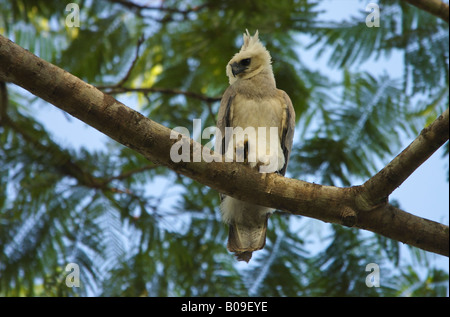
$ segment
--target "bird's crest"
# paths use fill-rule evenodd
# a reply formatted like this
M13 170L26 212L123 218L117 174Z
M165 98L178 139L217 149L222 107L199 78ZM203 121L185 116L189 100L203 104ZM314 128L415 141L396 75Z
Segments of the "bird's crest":
M252 37L249 32L247 28L246 30L246 33L243 34L243 38L244 42L242 47L240 51L245 50L250 47L258 44L262 46L261 42L259 40L259 34L258 30L256 31L254 36Z
M230 85L234 83L238 79L233 75L232 70L230 65L235 62L239 62L244 59L252 58L253 65L250 69L242 78L249 78L257 74L265 69L271 73L273 78L271 63L271 57L269 51L265 47L259 40L259 34L258 29L252 37L246 28L246 33L243 34L243 44L239 52L235 54L228 64L226 70Z
M248 30L249 29L246 29L246 33L243 34L243 41L244 41L239 53L246 52L254 54L254 55L259 54L263 54L270 64L271 58L270 54L267 50L264 45L260 42L259 37L259 33L258 29L253 36L251 36Z

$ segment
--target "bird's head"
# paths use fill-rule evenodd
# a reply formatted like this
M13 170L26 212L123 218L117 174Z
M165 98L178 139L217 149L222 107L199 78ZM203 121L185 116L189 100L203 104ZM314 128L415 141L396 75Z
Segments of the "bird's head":
M264 71L266 71L269 75L273 76L271 64L271 57L268 51L259 40L257 30L254 36L251 37L247 29L243 37L244 42L239 52L233 56L226 68L226 72L229 79L230 85L240 79L248 79Z

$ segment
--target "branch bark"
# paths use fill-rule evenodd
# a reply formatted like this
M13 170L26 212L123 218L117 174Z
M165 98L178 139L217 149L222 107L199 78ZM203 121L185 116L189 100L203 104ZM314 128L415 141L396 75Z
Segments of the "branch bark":
M410 4L415 6L436 16L446 22L449 23L449 5L445 3L440 0L403 0Z
M173 162L170 157L170 149L177 140L170 138L171 130L145 117L92 86L67 72L39 58L0 35L0 80L11 82L18 85L95 128L120 143L137 151L154 163L164 165L209 187L236 198L320 220L369 230L425 250L448 256L449 252L449 230L448 226L412 215L390 205L385 200L379 201L379 195L384 197L385 193L378 189L384 180L402 182L414 169L406 168L400 177L393 173L387 178L375 175L375 181L368 181L365 185L343 188L314 184L298 180L286 178L276 174L262 174L238 163L224 163L218 154L213 153L213 157L221 161L204 162ZM203 149L201 145L191 140L191 147ZM440 124L448 125L448 112ZM394 165L393 170L403 170L402 164ZM426 150L421 158L430 152ZM408 161L416 159L412 156Z

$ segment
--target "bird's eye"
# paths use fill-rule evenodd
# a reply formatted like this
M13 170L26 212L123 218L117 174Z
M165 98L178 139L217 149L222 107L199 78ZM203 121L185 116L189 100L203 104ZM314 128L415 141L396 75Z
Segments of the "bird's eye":
M243 66L249 66L251 62L251 60L252 59L249 58L241 60L240 64Z

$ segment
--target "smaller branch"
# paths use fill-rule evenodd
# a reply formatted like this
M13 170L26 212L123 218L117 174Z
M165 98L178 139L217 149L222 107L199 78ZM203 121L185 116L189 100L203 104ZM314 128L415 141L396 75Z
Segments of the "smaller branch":
M156 168L160 166L156 164L149 164L144 166L128 171L116 176L113 176L109 178L104 181L105 184L110 182L113 180L122 180L127 178L135 174L140 173L144 171L151 170Z
M136 50L135 57L130 66L126 74L117 84L104 86L96 86L96 88L108 94L117 94L127 92L138 92L146 94L153 93L158 93L178 95L182 95L204 101L210 103L220 101L221 97L209 97L198 93L180 90L176 89L162 88L153 87L147 88L129 88L123 86L129 78L134 67L139 57L139 52L141 45L144 41L144 37L141 35L136 46ZM209 107L210 112L213 111Z
M107 94L112 94L112 95L121 93L130 92L135 92L147 94L152 93L159 93L175 95L182 95L204 101L210 103L221 101L221 97L211 97L201 94L193 92L176 89L164 88L153 87L147 88L130 88L126 87L106 86L100 87L95 87Z
M446 22L449 23L449 5L445 3L440 0L403 0L415 6L418 8L428 12L432 14Z
M419 136L405 149L379 172L367 181L363 186L366 190L361 194L359 202L362 209L368 209L369 206L375 206L386 201L388 196L398 187L424 162L439 148L449 139L449 109L448 109L431 124L422 130Z
M139 57L139 52L141 44L145 41L143 34L139 39L137 43L136 48L135 56L125 76L117 83L113 85L100 86L96 86L96 88L103 91L104 90L111 89L122 88L125 83L129 78L134 67Z
M131 1L121 0L109 0L110 2L119 4L126 7L132 11L140 17L143 17L143 12L156 11L160 13L164 13L163 19L158 19L151 15L146 15L145 17L151 19L156 22L161 23L165 23L174 21L181 22L181 20L175 20L174 17L176 15L182 15L183 19L187 19L189 14L194 12L198 12L205 8L206 8L212 5L208 3L192 7L188 7L187 9L183 10L171 7L165 7L162 5L158 6L154 6L144 5L138 4Z
M118 87L122 87L125 82L127 81L130 76L133 69L139 57L139 51L141 46L144 41L145 40L143 34L139 39L136 46L136 50L135 57L127 73L124 78L115 85Z

